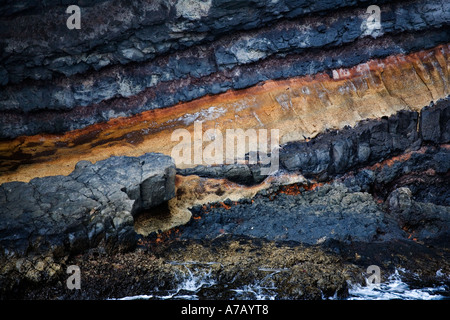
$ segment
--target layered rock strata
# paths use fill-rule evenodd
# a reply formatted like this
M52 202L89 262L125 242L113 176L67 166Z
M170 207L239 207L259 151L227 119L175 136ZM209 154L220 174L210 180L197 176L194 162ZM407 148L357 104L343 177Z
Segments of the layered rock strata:
M307 142L289 143L281 148L280 156L282 167L278 174L259 184L248 186L210 178L175 177L175 167L170 157L154 154L147 154L138 158L115 157L92 164L86 161L80 162L69 176L58 176L33 179L30 183L16 182L2 184L2 246L8 275L16 272L11 263L46 263L41 271L26 269L25 278L40 279L53 275L70 255L91 248L105 248L111 252L136 246L135 232L149 236L147 241L158 243L155 239L214 239L225 234L277 241L294 241L307 244L323 244L332 240L342 242L369 242L411 238L419 242L449 234L449 222L448 174L450 159L448 143L449 104L447 100L442 100L419 113L402 111L393 116L364 122L353 128L323 134ZM249 170L246 166L233 167L238 172ZM235 174L234 177L246 178L245 174Z
M70 255L95 247L101 247L110 252L127 251L135 247L136 241L133 226L133 215L161 204L174 196L175 188L175 166L169 157L158 154L147 154L138 158L124 157L114 157L92 164L87 161L79 162L75 170L68 176L56 176L34 179L28 183L18 182L5 183L0 186L0 214L2 218L0 224L0 243L2 254L2 278L11 276L10 263L21 263L37 258L40 264L45 263L37 274L24 275L35 281L44 280L55 272L54 267L59 271L59 263Z
M424 5L419 1L398 2L391 4L381 2L383 27L373 33L367 28L367 6L355 7L356 3L338 3L342 10L335 12L336 3L308 4L302 1L286 4L281 1L266 7L260 4L243 15L248 6L238 1L204 2L207 10L191 1L179 1L173 6L165 2L135 4L142 12L133 16L124 3L107 1L97 6L109 6L118 21L127 21L119 27L108 30L108 23L86 18L84 29L68 31L64 24L59 25L65 14L61 7L49 8L48 14L3 17L3 23L14 27L4 28L3 81L0 107L3 113L0 134L4 139L44 132L57 133L80 128L114 118L137 114L144 111L172 106L180 102L190 101L211 94L219 94L231 89L241 89L268 80L300 76L349 67L377 58L431 48L448 41L448 4L444 1L435 1ZM186 30L202 30L202 40L194 41L183 35ZM43 29L26 35L32 23ZM182 14L187 7L197 13L192 16ZM273 9L279 14L264 16ZM169 50L167 41L177 43ZM245 19L250 19L252 27L246 26ZM311 13L320 14L320 18L310 17ZM86 16L91 16L91 9L86 8ZM37 34L42 38L36 43ZM104 49L99 43L107 43ZM66 75L55 77L53 73ZM33 81L22 81L31 77ZM223 35L234 31L231 36Z
M376 241L380 232L391 237L403 237L404 232L397 233L382 220L386 208L378 206L378 201L385 201L402 184L413 190L408 199L417 197L420 202L425 202L423 210L434 217L420 219L423 215L416 205L410 205L411 217L416 216L415 228L419 228L418 220L425 224L421 228L427 229L424 221L436 219L438 227L434 231L435 236L447 232L450 225L448 207L448 174L450 162L448 128L450 122L449 113L450 108L448 100L443 100L434 105L424 108L421 113L401 111L395 115L377 120L365 121L352 128L325 133L307 142L288 143L280 148L280 171L260 184L260 176L251 173L257 171L258 166L236 165L209 167L198 166L192 169L177 170L187 178L178 178L177 197L169 201L168 210L164 218L165 224L159 224L148 218L146 223L136 225L136 230L144 235L186 223L191 216L181 209L196 208L192 222L194 230L186 231L187 237L215 237L226 230L227 221L231 221L230 233L273 238L284 237L301 242L314 243L324 237L343 240L351 234L353 239L361 237L362 241ZM290 197L317 187L320 192L304 199L301 195L298 203ZM289 226L289 221L297 221L298 227L290 228L288 233L276 227ZM210 183L206 181L220 178L235 182ZM273 197L279 193L286 198L272 204ZM410 223L405 220L400 227L394 222L394 228L399 230ZM225 203L220 205L205 206L208 202ZM188 175L199 175L203 179L191 179ZM361 230L358 226L370 226L371 230ZM204 216L210 209L219 213ZM319 202L318 206L309 207L308 203ZM171 214L185 219L169 218ZM263 193L261 202L256 196ZM232 222L242 220L240 225ZM197 194L192 191L201 188ZM286 204L286 212L281 208ZM286 189L283 185L292 186ZM232 203L241 205L235 207Z
M450 275L449 255L450 207L450 129L449 4L444 1L303 1L173 0L143 1L81 1L81 29L68 30L66 7L59 2L7 1L0 4L0 243L0 298L105 298L142 294L155 287L171 293L190 267L208 271L216 284L197 293L204 298L228 298L251 283L275 285L269 293L272 297L310 299L348 296L348 282L360 282L367 265L379 264L385 274L402 267L435 281L438 274ZM211 163L206 149L229 129L278 131L277 156L278 170L267 175L262 160L250 164L255 146L245 145L245 157L232 163ZM82 265L85 291L67 292L65 267L71 264ZM203 151L200 161L182 162L172 152L180 143L177 129L192 138L183 142L191 156ZM378 5L381 15L380 25L374 29L367 6ZM125 278L104 283L110 275ZM188 148L197 142L200 127L200 147ZM227 144L238 147L238 139ZM99 276L100 269L109 276Z
M203 134L210 128L225 133L227 129L267 129L278 129L280 144L314 137L325 130L341 129L348 125L353 126L362 120L392 115L400 110L418 111L429 103L444 98L449 94L448 65L448 44L428 51L423 51L405 56L395 56L380 60L373 60L346 70L341 69L335 70L338 75L334 80L324 73L313 76L266 82L256 87L210 96L164 109L148 111L132 117L116 119L59 135L42 134L0 142L2 168L6 171L0 177L1 181L29 181L32 177L59 174L69 174L79 160L99 161L113 155L139 156L146 152L160 152L170 156L175 146L180 143L178 137L172 137L175 129L187 129L194 136L195 122L200 121ZM135 99L127 99L127 109L134 103ZM41 123L38 113L33 115L36 123ZM203 151L210 142L206 139L202 145ZM179 168L189 166L182 163L176 163Z

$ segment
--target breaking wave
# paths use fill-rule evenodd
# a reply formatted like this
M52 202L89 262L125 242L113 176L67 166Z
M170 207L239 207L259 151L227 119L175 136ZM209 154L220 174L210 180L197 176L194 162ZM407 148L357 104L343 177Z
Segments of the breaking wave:
M349 300L391 300L395 299L408 300L445 300L450 299L450 291L448 285L443 282L438 285L430 287L412 287L403 280L400 272L404 272L404 270L397 270L389 277L387 281L379 284L372 284L365 286L350 284L349 287ZM444 280L445 275L441 274L439 270L435 276Z
M262 270L268 272L267 276L263 279L238 287L220 285L213 275L207 264L199 268L195 266L188 267L187 264L183 264L186 269L183 277L175 289L163 291L157 291L144 295L131 296L120 298L120 300L188 300L209 299L219 299L224 298L234 300L277 300L277 290L270 278L284 269ZM438 271L435 278L443 280L435 286L413 286L405 282L401 274L405 271L400 269L395 271L385 282L378 284L370 284L365 286L349 283L349 293L348 300L390 300L394 299L409 300L445 300L450 299L450 292L448 283L449 277L443 274ZM323 299L337 299L336 295L332 297L323 297Z

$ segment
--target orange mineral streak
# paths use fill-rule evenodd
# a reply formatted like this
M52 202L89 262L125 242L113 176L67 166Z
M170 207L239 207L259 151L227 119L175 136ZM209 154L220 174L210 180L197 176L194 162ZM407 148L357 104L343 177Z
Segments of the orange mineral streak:
M372 60L349 69L333 70L331 79L325 72L313 76L297 77L286 80L270 81L242 90L231 90L222 94L206 96L190 102L181 103L168 108L148 111L129 117L115 119L58 135L43 134L19 137L9 141L0 141L0 183L18 180L28 182L31 178L70 173L79 160L88 160L95 162L116 155L138 156L148 152L159 152L170 156L174 146L181 143L177 135L172 142L172 134L175 129L187 129L193 137L194 121L203 121L203 134L207 129L216 128L225 135L226 129L279 129L281 144L291 141L309 139L328 129L340 129L347 125L353 126L360 120L378 118L391 115L400 110L419 110L430 103L450 94L449 76L450 72L449 56L450 44L444 44L433 49L405 55L392 56L385 59ZM146 98L146 90L140 96ZM203 148L210 144L204 141Z
M298 195L306 191L311 191L319 187L324 185L324 183L301 183L299 184L295 184L284 186L282 186L278 192L279 193L290 195Z
M135 218L134 228L137 233L146 236L154 232L164 232L173 228L187 223L191 219L200 220L201 216L193 216L189 209L198 205L202 206L203 213L208 214L210 209L215 208L223 208L228 210L240 200L244 198L249 199L253 198L259 191L268 189L274 186L284 186L296 183L306 183L304 177L298 174L286 174L279 176L270 176L261 183L253 186L246 186L237 184L224 179L217 179L205 178L194 175L186 176L177 175L175 183L176 191L176 196L167 202L169 211L166 215L155 215L151 208L145 219Z
M375 170L386 166L390 167L396 163L397 162L404 162L410 159L413 154L417 154L418 153L423 154L427 151L429 147L425 146L424 146L420 148L420 149L407 152L390 158L370 166L366 168L370 170ZM443 148L447 149L449 145L447 144L443 144L439 147Z

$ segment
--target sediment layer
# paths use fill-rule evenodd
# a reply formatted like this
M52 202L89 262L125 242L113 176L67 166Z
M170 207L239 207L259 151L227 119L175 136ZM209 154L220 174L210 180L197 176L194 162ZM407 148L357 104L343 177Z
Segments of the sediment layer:
M208 266L217 283L198 294L206 298L224 298L253 281L263 284L270 269L274 297L304 299L347 296L348 281L359 282L368 265L378 264L386 273L402 267L435 280L440 274L449 275L450 189L450 70L449 3L441 0L424 1L249 1L133 0L82 1L81 29L66 29L66 6L57 1L4 2L0 6L0 247L0 298L105 298L146 293L150 286L173 291L190 267ZM271 155L278 154L279 167L266 176L263 162L249 163L256 145L245 145L245 156L231 164L216 160L208 148L222 139L228 129L265 130L269 137L278 129L279 139ZM84 290L70 294L65 287L66 265L82 265ZM380 29L370 25L367 5L379 5L381 12ZM195 161L182 162L174 151L184 145ZM243 142L225 142L223 149ZM109 276L121 278L105 284ZM180 141L179 130L189 138ZM203 152L198 163L197 151ZM106 277L98 276L100 268Z
M58 176L32 179L29 183L21 182L4 183L0 187L2 224L0 228L3 257L11 262L26 256L48 256L54 261L84 249L102 247L112 252L135 245L133 235L137 232L145 236L179 227L181 232L178 236L189 239L210 239L225 233L274 240L289 240L313 244L330 239L341 241L348 239L365 242L395 239L406 239L415 231L414 238L423 240L447 233L450 225L448 207L449 136L447 128L450 121L448 100L422 110L419 120L418 112L404 111L384 119L368 121L354 128L324 134L307 142L297 142L282 149L280 156L282 166L277 174L254 186L245 186L222 179L201 178L197 176L175 177L175 167L170 157L156 154L147 154L138 158L126 157L114 157L92 164L86 161L80 162L70 176ZM298 221L297 227L289 226L289 221ZM304 152L303 146L309 146L310 154ZM302 159L306 164L298 164L297 159ZM386 207L380 206L379 200L386 203ZM316 157L328 153L329 157ZM424 194L424 182L428 188ZM295 162L284 162L292 158Z
M326 130L337 129L355 125L361 120L378 118L391 115L400 110L418 111L431 103L449 95L448 44L433 49L407 55L394 56L381 60L372 60L349 69L333 70L334 78L330 78L326 73L286 80L268 81L258 86L202 98L168 108L148 111L132 117L115 119L60 135L42 134L0 142L2 170L0 181L28 181L35 177L70 173L79 160L88 160L94 162L115 155L139 156L147 152L160 152L170 156L174 146L180 143L177 137L171 138L175 129L186 129L193 135L194 121L202 121L202 130L215 129L225 133L226 129L279 129L280 144L312 138ZM210 144L205 141L202 148ZM181 169L184 164L177 164Z
M347 7L347 3L336 3L331 10L330 3L313 5L314 10L298 9L290 21L283 17L283 9L278 17L256 18L250 31L243 23L238 26L230 24L232 35L223 36L220 26L224 21L210 19L219 12L233 21L234 17L242 8L231 1L219 4L209 2L210 9L207 13L193 3L188 2L197 15L185 17L182 13L172 16L179 30L163 35L178 37L175 48L167 52L165 38L152 39L158 32L140 25L139 17L124 16L130 20L119 28L127 28L128 39L117 49L120 53L114 58L102 50L100 43L108 42L108 50L114 50L113 40L95 26L88 36L83 29L69 32L69 36L59 38L54 35L66 30L53 30L48 43L40 41L40 45L31 45L33 41L22 34L26 28L3 30L12 30L3 37L7 43L6 47L5 68L9 68L11 64L21 64L22 69L11 66L12 70L5 73L21 78L30 72L24 66L36 67L41 76L32 81L23 81L3 87L0 96L0 109L4 114L0 123L0 138L6 138L43 133L61 133L120 117L138 114L144 111L172 106L206 96L249 87L268 80L285 79L325 72L332 74L333 69L352 67L372 59L379 59L391 55L406 54L448 43L449 35L446 27L449 23L447 3L435 0L424 7L420 1L397 2L392 4L383 4L383 24L381 30L368 30L366 23L367 16L365 7ZM182 50L185 38L180 36L185 28L202 28L203 17L214 27L204 29L206 41L189 41L189 48ZM69 48L74 44L82 50L95 51L96 58L84 56L84 60L109 61L111 65L104 68L81 68L87 64ZM141 51L147 46L132 37L142 37L142 32L149 34L151 46L161 48L161 55L149 54L146 58ZM156 3L143 5L142 10L172 10ZM51 42L65 40L68 44L63 46L69 54L63 55ZM248 12L261 12L278 5L285 6L279 2L266 7L257 6ZM64 77L45 76L48 69L63 73ZM124 52L134 63L128 64L119 58ZM52 14L40 17L30 16L33 20L52 18ZM321 16L304 17L310 12L321 12ZM23 53L12 56L10 51L17 51ZM92 41L99 44L92 49L85 49L93 46ZM58 56L53 63L50 59L52 55ZM303 7L304 3L300 2L292 5ZM344 8L335 12L335 6ZM96 18L89 23L99 23ZM221 31L214 35L216 27ZM152 19L145 15L141 19ZM129 27L133 21L137 26ZM237 19L247 19L239 15ZM168 24L173 23L169 17ZM31 71L31 76L37 71Z

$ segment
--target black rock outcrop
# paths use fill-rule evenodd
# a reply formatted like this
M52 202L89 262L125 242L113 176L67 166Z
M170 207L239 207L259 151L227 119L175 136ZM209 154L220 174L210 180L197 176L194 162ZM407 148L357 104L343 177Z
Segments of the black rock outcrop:
M36 254L72 254L93 247L102 246L111 252L130 249L135 246L135 235L133 227L133 215L140 211L149 209L171 199L175 194L175 167L171 158L160 154L146 154L140 157L114 157L92 164L86 161L79 162L75 170L69 176L55 176L33 179L29 183L19 182L4 183L0 187L0 244L3 258Z

